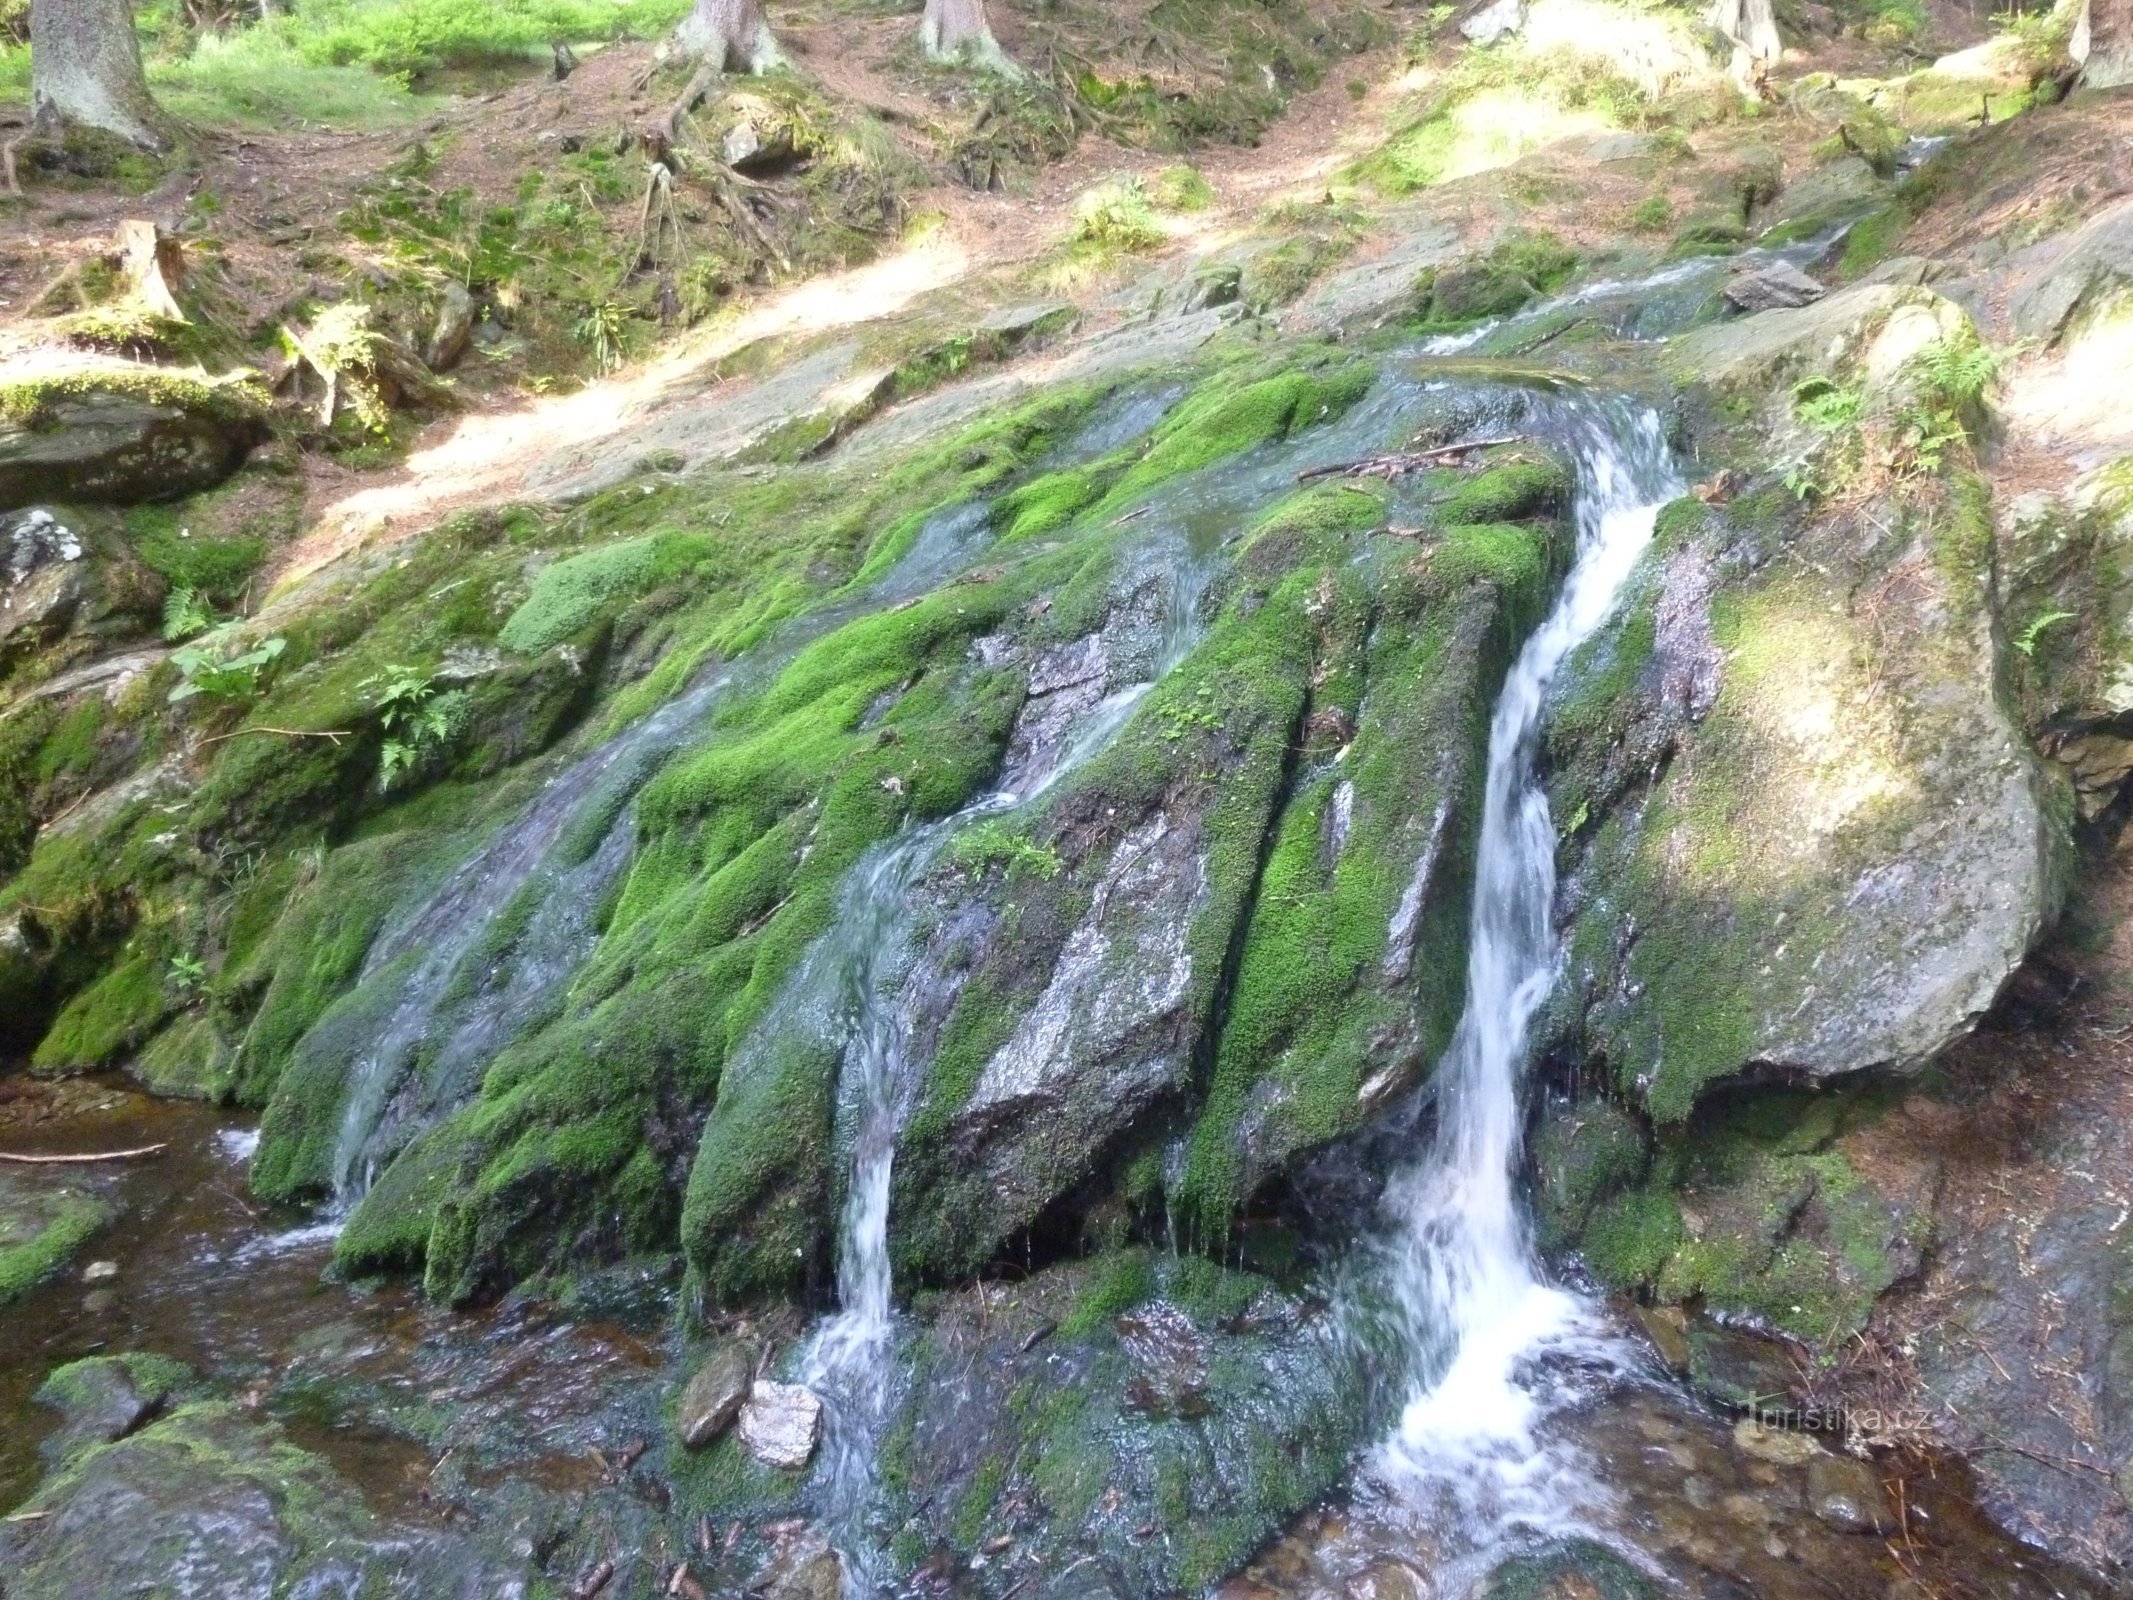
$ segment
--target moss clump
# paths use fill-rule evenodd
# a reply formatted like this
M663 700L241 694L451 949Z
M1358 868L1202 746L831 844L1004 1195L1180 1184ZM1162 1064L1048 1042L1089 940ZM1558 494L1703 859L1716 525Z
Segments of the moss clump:
M1539 1242L1544 1251L1556 1252L1584 1234L1597 1208L1642 1180L1649 1161L1644 1131L1633 1115L1609 1100L1589 1099L1548 1105L1531 1142ZM1636 1218L1616 1217L1612 1237L1589 1250L1610 1257L1610 1268L1601 1274L1612 1283L1627 1258L1642 1261L1650 1255L1649 1246L1636 1243Z
M1663 1137L1647 1181L1597 1206L1578 1241L1586 1260L1606 1283L1669 1303L1697 1302L1716 1312L1749 1317L1820 1350L1835 1348L1864 1326L1879 1295L1916 1269L1930 1240L1932 1190L1904 1177L1876 1179L1860 1161L1857 1135L1873 1126L1892 1100L1886 1089L1824 1094L1774 1090L1741 1093L1703 1112L1687 1128Z
M112 1206L98 1195L69 1189L52 1196L39 1196L19 1204L11 1200L0 1214L0 1306L5 1306L57 1273L113 1216Z
M1532 301L1559 288L1577 268L1578 256L1550 233L1519 233L1495 245L1485 256L1446 267L1428 269L1417 279L1415 323L1418 331L1452 330L1518 311Z
M73 999L61 1012L33 1055L33 1066L41 1072L62 1073L112 1065L144 1042L174 1007L164 979L169 954L154 940L143 940L146 947Z
M511 614L498 634L499 642L511 649L529 653L553 646L581 630L605 603L645 587L654 571L655 545L651 537L620 541L564 558L542 569L527 599Z

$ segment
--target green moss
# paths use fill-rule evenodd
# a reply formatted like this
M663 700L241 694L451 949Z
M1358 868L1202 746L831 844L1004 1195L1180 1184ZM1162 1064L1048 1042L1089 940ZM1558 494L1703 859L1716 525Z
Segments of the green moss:
M59 408L69 402L100 395L117 395L186 412L199 413L233 426L257 426L263 422L269 402L252 380L221 380L146 366L111 365L0 382L0 419L35 432L54 426Z
M32 1211L26 1227L17 1220L0 1214L0 1307L8 1304L57 1273L113 1216L112 1206L99 1196L70 1190Z
M77 996L62 1011L32 1057L35 1069L54 1073L86 1070L111 1065L145 1041L174 1005L163 980L169 953L154 942Z
M1169 477L1199 468L1269 440L1278 440L1340 416L1364 396L1376 378L1373 367L1349 360L1320 371L1306 365L1238 386L1216 381L1177 406L1159 425L1145 454L1126 471L1107 503L1124 503Z
M1611 1287L1624 1290L1652 1283L1665 1267L1684 1238L1679 1206L1670 1194L1639 1189L1606 1203L1594 1214L1582 1237L1582 1254L1597 1276Z
M1062 1337L1081 1338L1107 1327L1112 1320L1146 1301L1155 1292L1156 1284L1153 1256L1144 1249L1125 1249L1108 1256L1095 1266L1085 1288L1059 1326Z
M1544 1251L1557 1252L1581 1237L1597 1208L1642 1180L1649 1161L1643 1129L1629 1113L1610 1101L1591 1099L1547 1107L1531 1144L1539 1243ZM1639 1253L1626 1219L1618 1218L1608 1237L1607 1253L1616 1256L1615 1268L1620 1271L1623 1255L1634 1257Z
M1419 332L1461 328L1489 318L1506 316L1561 286L1577 268L1578 256L1550 233L1534 232L1513 234L1480 257L1425 271L1417 281L1415 322Z
M1912 221L1910 213L1904 207L1891 205L1871 213L1854 224L1847 234L1837 270L1840 279L1851 280L1862 276L1890 255Z
M659 581L676 581L697 564L717 560L709 540L679 533L625 540L581 552L542 568L526 600L510 615L497 635L499 644L524 654L543 650L580 632L602 608L619 598L653 587Z

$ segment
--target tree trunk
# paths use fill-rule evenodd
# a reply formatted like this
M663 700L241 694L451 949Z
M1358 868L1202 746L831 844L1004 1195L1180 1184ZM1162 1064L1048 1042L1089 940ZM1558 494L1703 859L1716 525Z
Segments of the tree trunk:
M1775 21L1772 0L1713 0L1706 13L1706 21L1734 45L1729 75L1744 92L1756 92L1768 67L1779 59L1782 47Z
M676 28L675 40L685 56L696 58L715 71L737 70L760 73L781 64L782 57L759 0L696 0L692 10Z
M151 96L145 79L130 0L31 0L31 94L34 122L41 127L68 122L100 129L152 150L166 149L170 141L170 124Z
M2133 0L2088 0L2070 47L2074 59L2081 64L2080 85L2090 88L2110 88L2133 84Z
M939 62L964 62L1017 78L1022 71L1005 55L990 29L983 0L926 0L921 26L921 42L928 56Z

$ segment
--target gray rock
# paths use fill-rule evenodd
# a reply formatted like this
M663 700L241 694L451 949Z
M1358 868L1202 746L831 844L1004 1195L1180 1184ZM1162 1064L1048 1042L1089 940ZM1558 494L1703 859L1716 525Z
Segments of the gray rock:
M1788 262L1774 262L1731 280L1723 292L1727 301L1747 313L1804 306L1822 298L1828 292L1825 286Z
M1485 46L1517 32L1523 25L1525 18L1525 0L1494 0L1489 4L1469 15L1459 25L1460 34L1474 44Z
M0 522L0 564L10 588L18 587L42 567L56 563L72 563L81 559L84 549L78 536L45 508L31 508Z
M1844 156L1786 183L1761 218L1767 227L1790 225L1793 236L1810 231L1818 232L1825 226L1834 229L1845 217L1856 216L1883 202L1893 190L1893 184L1877 175L1868 162L1856 156Z
M2115 292L2133 288L2133 198L2113 204L2062 240L2050 241L2048 260L2029 269L2016 283L2008 302L2016 331L2025 338L2054 342L2066 331L2080 313Z
M686 1385L677 1413L677 1427L686 1446L694 1450L708 1445L722 1435L736 1420L753 1384L757 1347L743 1339L724 1339L715 1347Z
M1682 334L1666 352L1665 362L1683 381L1701 381L1720 391L1762 398L1778 413L1788 415L1792 387L1806 378L1852 372L1871 390L1886 391L1906 365L1928 346L1965 328L1968 321L1956 306L1928 290L1864 284L1831 294L1809 305L1715 324Z
M738 1431L742 1443L757 1460L780 1470L797 1471L805 1467L813 1455L820 1433L822 1413L821 1399L804 1386L765 1381L755 1382L739 1414Z
M1223 263L1204 269L1188 281L1185 289L1184 310L1197 311L1229 305L1240 299L1243 274L1242 267L1234 263Z
M0 370L0 384L21 397L15 414L28 420L0 420L0 509L22 507L37 499L124 503L170 498L212 487L234 472L265 432L258 406L229 386L172 378L156 369L96 364L49 379L14 380Z
M473 298L461 284L454 280L447 283L442 296L435 324L422 352L423 361L434 371L442 373L455 367L463 357L472 341L476 309Z
M1864 546L1849 524L1764 502L1722 504L1686 524L1702 531L1654 558L1633 611L1654 633L1685 640L1694 613L1725 605L1745 619L1708 688L1692 673L1689 705L1673 704L1660 663L1639 672L1605 750L1556 752L1558 815L1586 806L1593 822L1621 803L1622 828L1598 830L1571 892L1590 919L1574 941L1594 957L1580 1000L1588 1043L1615 1063L1663 1122L1682 1118L1706 1084L1747 1076L1818 1080L1879 1066L1915 1071L1984 1015L2057 907L2062 843L2047 797L2048 781L2002 700L1987 567L1934 559L1920 524L1894 495L1875 511L1885 536ZM1760 415L1732 444L1760 453L1814 442L1793 415L1792 386L1812 376L1861 387L1869 405L1901 403L1918 353L1969 326L1959 309L1927 290L1873 286L1683 334L1665 356L1679 379L1747 403ZM1570 666L1563 693L1606 660L1604 640ZM1901 613L1860 599L1905 583ZM1704 597L1692 605L1674 587L1693 579Z
M0 1572L7 1573L7 1600L113 1600L147 1594L230 1596L367 1594L404 1600L512 1600L527 1593L524 1575L491 1565L455 1533L383 1526L370 1515L358 1490L335 1475L321 1459L288 1444L278 1430L227 1404L197 1402L123 1439L79 1452L65 1473L48 1478L26 1506L36 1516L0 1524Z
M1806 1479L1809 1504L1815 1516L1827 1525L1844 1533L1867 1534L1886 1531L1890 1521L1879 1478L1865 1463L1849 1457L1825 1453L1808 1462Z
M840 1600L844 1590L843 1562L819 1530L809 1527L787 1538L750 1582L749 1593L765 1600Z

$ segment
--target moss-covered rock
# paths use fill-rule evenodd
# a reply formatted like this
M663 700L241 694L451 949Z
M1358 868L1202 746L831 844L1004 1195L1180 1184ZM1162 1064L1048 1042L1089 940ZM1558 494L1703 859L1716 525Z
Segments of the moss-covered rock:
M454 1535L385 1526L365 1510L361 1495L317 1457L288 1443L277 1428L224 1401L196 1400L112 1442L84 1443L39 1487L22 1515L0 1526L0 1563L8 1573L9 1593L27 1600L92 1600L166 1590L175 1571L207 1593L264 1595L361 1584L366 1592L406 1596L454 1592L517 1581L508 1566L490 1563ZM83 1386L85 1376L78 1365L55 1377L57 1399ZM139 1385L139 1358L127 1358L129 1383Z
M1883 1065L1914 1069L1983 1014L2054 912L2061 882L2062 805L2007 718L1988 584L1991 526L1968 478L1931 483L1913 474L1861 524L1819 514L1774 483L1709 510L1690 500L1668 514L1619 620L1569 664L1549 738L1554 809L1569 831L1569 900L1576 914L1568 1004L1591 1046L1658 1119L1681 1121L1712 1082L1760 1074L1823 1078ZM1760 453L1771 425L1810 441L1787 391L1814 374L1901 411L1917 401L1921 356L1960 315L1934 297L1876 288L1683 336L1667 358L1703 382L1720 430L1736 416Z
M14 375L0 369L0 511L41 499L124 503L175 497L213 486L233 472L264 434L264 403L254 386L121 363L82 363L53 372Z
M76 1185L40 1183L17 1175L14 1171L0 1171L0 1305L8 1304L58 1273L114 1216L113 1206L103 1196Z

